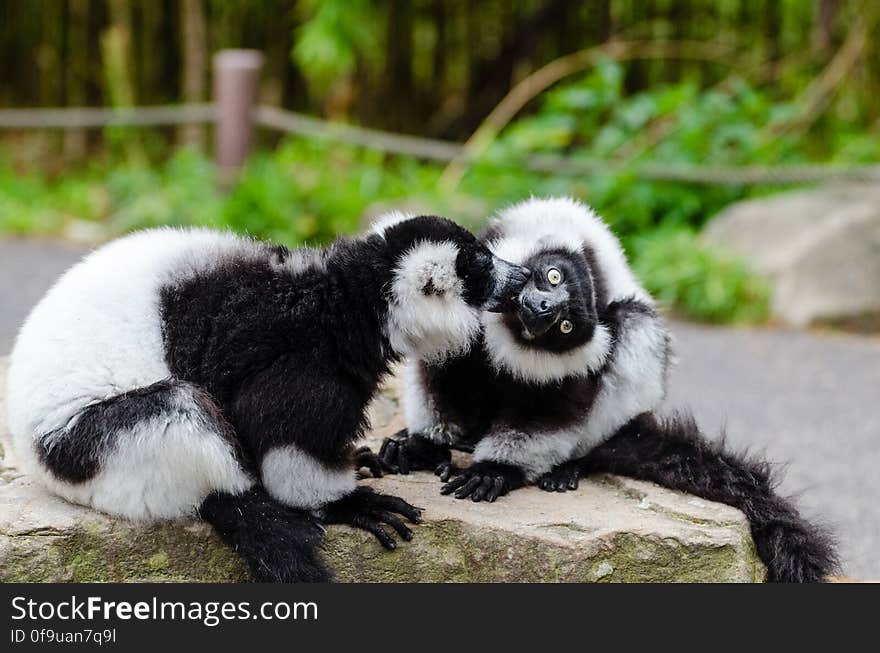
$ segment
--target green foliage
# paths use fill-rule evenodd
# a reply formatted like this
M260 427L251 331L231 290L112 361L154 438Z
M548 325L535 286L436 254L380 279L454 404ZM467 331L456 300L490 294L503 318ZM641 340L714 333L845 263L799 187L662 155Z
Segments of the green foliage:
M700 243L694 233L686 229L658 229L646 235L630 239L632 260L636 271L648 289L662 304L674 307L689 318L710 322L758 322L766 319L769 289L765 282L749 273L742 262L736 258L713 250Z
M864 138L864 129L827 115L820 129L834 136L818 142L808 131L785 126L795 112L791 104L774 101L768 93L735 76L708 90L688 81L628 95L624 91L624 68L606 60L582 78L557 86L543 97L534 113L516 120L466 173L457 194L442 194L437 187L441 166L317 139L289 139L273 152L259 152L251 159L234 188L225 194L216 190L214 166L200 154L183 149L158 168L132 161L105 169L66 174L54 182L39 176L22 176L0 166L0 233L75 233L105 239L134 229L160 225L197 225L226 228L287 244L322 243L359 229L364 212L373 205L403 202L447 214L476 227L487 215L505 205L535 195L574 195L593 206L620 236L639 274L656 297L689 317L713 322L762 320L767 316L767 287L734 258L701 246L695 233L722 207L749 194L770 192L770 187L711 186L643 180L635 172L637 165L689 165L788 164L820 158L838 161L863 161L880 159L880 138ZM557 154L589 162L610 161L598 174L539 174L526 171L519 162L533 154Z
M378 52L376 14L368 0L310 0L302 3L302 12L309 18L297 29L292 55L294 61L303 71L307 71L307 78L321 90L325 90L335 80L354 71L359 59L373 59Z

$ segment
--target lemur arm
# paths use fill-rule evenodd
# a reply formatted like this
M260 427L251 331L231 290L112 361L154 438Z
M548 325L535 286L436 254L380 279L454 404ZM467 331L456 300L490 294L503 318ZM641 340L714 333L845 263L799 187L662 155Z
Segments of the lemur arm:
M351 459L355 452L352 444L359 436L365 423L364 408L370 393L331 369L319 369L314 364L308 376L295 373L304 368L304 362L289 356L279 358L243 382L232 404L232 418L238 433L250 454L263 486L275 500L292 507L317 511L326 523L342 523L371 532L385 548L393 549L397 545L382 525L390 525L403 539L410 540L412 534L395 512L416 524L420 519L420 511L399 498L379 494L365 486L357 486Z
M500 425L478 443L474 452L474 461L508 465L520 469L527 480L554 490L567 489L572 483L549 482L549 475L559 466L581 457L613 435L621 427L637 415L656 408L664 397L669 353L669 337L661 319L650 305L636 300L627 299L613 302L608 308L604 320L610 325L614 339L614 347L600 377L600 386L595 400L584 421L569 427L543 432L525 432Z

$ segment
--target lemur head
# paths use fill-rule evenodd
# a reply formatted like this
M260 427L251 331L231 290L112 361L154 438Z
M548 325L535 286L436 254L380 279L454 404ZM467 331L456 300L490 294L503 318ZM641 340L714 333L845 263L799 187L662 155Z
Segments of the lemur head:
M504 323L516 340L524 347L560 353L579 347L592 339L598 324L595 290L589 265L584 253L576 253L560 248L542 249L529 257L523 264L532 272L529 280L503 317Z
M611 333L609 325L603 322L607 305L614 299L633 298L651 305L652 301L630 270L619 242L603 221L587 206L569 198L533 198L503 210L486 230L482 239L500 256L530 269L531 276L513 303L501 314L484 314L485 347L494 365L523 380L538 383L554 383L571 376L589 375L601 369L611 349Z
M398 354L415 356L424 360L437 360L466 351L481 330L481 312L508 310L528 279L529 271L524 267L512 264L497 257L470 232L448 219L434 216L412 217L400 214L392 214L379 222L374 229L383 239L392 263L393 273L388 295L388 312L387 333L392 347Z

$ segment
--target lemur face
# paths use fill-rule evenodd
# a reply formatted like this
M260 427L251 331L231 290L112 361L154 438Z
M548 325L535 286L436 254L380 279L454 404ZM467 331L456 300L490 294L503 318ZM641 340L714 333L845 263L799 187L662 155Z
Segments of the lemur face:
M467 350L480 328L480 313L484 310L498 312L511 309L529 276L528 269L500 259L466 230L450 220L433 216L423 216L401 220L385 228L382 234L396 260L389 304L389 338L397 352L417 355L423 359L437 359Z
M505 324L520 344L532 348L555 352L565 352L592 340L597 323L597 315L593 285L588 263L584 256L562 249L541 251L528 259L525 264L531 271L531 277L518 296L515 306L503 316Z

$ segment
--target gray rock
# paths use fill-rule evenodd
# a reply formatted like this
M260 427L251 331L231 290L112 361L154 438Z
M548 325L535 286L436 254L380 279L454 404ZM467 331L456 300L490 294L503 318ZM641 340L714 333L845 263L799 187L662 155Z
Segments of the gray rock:
M721 212L706 228L703 238L711 245L731 251L743 257L756 272L769 278L774 286L770 309L775 317L796 327L819 323L865 328L880 328L880 188L860 185L841 185L824 187L738 202Z
M731 508L628 479L606 476L588 479L577 492L553 495L532 488L518 491L494 504L476 504L439 495L439 481L429 473L367 481L382 491L398 494L427 510L412 543L402 543L396 552L383 551L369 534L344 527L329 528L326 552L339 580L364 582L497 581L671 581L753 582L764 579L764 568L757 559L744 515ZM6 456L0 463L0 581L243 581L248 575L238 558L202 523L188 521L142 524L115 519L55 498L18 471L8 443L4 416L0 414ZM401 427L395 382L390 383L373 405L371 445ZM0 380L6 377L0 360Z

